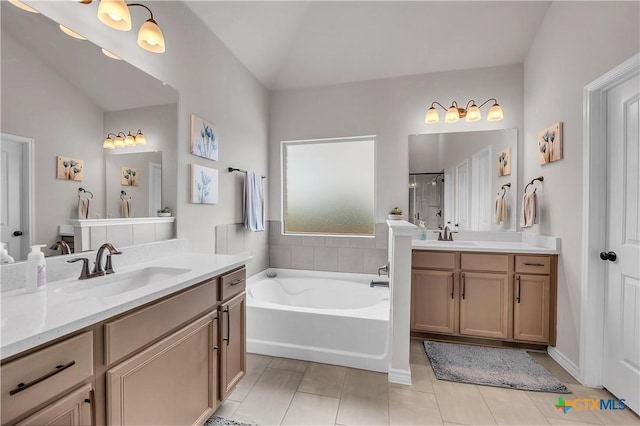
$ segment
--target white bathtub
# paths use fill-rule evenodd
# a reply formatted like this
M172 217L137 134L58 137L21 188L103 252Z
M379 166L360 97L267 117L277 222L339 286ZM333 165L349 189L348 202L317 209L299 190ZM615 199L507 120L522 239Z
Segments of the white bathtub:
M382 372L388 372L389 321L390 313L389 288L385 287L370 287L371 280L380 280L376 275L279 269L269 269L277 274L277 278L268 278L265 271L251 277L247 282L247 352L326 363Z

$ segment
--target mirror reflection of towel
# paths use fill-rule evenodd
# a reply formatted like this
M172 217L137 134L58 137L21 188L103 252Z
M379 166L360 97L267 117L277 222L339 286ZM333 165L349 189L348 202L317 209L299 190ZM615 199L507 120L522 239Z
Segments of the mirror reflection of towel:
M536 216L537 204L537 196L535 192L524 194L522 204L522 212L520 220L520 227L525 228L532 227L537 220Z
M506 221L507 217L506 203L503 196L497 195L495 203L495 212L494 223L499 224L504 221Z
M88 219L89 217L90 199L85 197L79 197L78 202L78 218L81 219Z
M133 216L132 205L132 201L131 199L121 200L121 207L120 205L121 211L121 217L126 218L134 217Z

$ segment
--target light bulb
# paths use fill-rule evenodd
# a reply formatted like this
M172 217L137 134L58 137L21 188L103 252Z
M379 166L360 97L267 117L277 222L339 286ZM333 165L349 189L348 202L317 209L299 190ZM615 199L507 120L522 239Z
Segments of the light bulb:
M490 109L487 116L487 120L490 121L499 121L503 119L503 113L502 109L498 103L496 102Z
M122 0L100 0L97 16L99 20L109 27L122 31L127 31L131 29L131 17L129 9L125 2Z
M138 132L135 137L135 144L138 145L146 145L147 143L145 136L144 136L140 130L138 130Z
M76 32L61 24L59 24L59 27L61 31L70 36L77 39L82 40L88 40L83 36Z
M122 58L103 48L102 49L102 53L106 56L113 59L118 60L122 60Z
M120 148L125 146L123 138L121 136L117 136L114 141L114 145L116 148Z
M9 0L10 3L19 8L25 11L32 13L39 13L38 11L27 5L19 0Z
M431 106L427 112L425 118L425 123L428 124L434 124L439 122L439 116L438 112L435 108L435 107Z
M134 136L129 132L129 134L125 137L124 141L124 145L127 146L134 146L135 144Z
M458 121L459 121L460 117L458 109L453 104L448 110L446 115L445 118L445 122L450 123L454 123Z
M152 19L148 19L140 28L138 35L138 45L148 51L155 53L161 53L165 52L165 41L162 32L156 22Z
M471 107L467 110L466 121L469 122L475 122L480 120L481 118L481 114L480 110L476 104L475 103L471 105Z
M113 140L110 138L108 137L104 139L103 144L103 148L106 149L113 149L115 148Z

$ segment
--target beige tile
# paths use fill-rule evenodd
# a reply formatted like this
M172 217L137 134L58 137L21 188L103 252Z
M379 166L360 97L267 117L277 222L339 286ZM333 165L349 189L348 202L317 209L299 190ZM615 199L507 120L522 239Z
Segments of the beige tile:
M491 412L495 419L498 425L545 425L549 423L545 417L537 407L533 406L515 406L503 405L503 406L490 407Z
M240 402L234 401L227 398L217 409L214 414L221 417L230 418L234 415L237 409L240 405Z
M474 424L496 424L495 420L492 415L479 390L478 386L444 381L438 381L433 384L435 393L443 420L457 423Z
M347 369L345 367L323 364L313 363L309 363L301 383L297 391L332 397L340 398L345 379Z
M284 425L334 425L336 418L340 400L335 398L298 392L294 397L282 423Z
M503 405L524 406L530 406L535 407L534 403L528 395L526 391L508 389L486 386L478 386L478 389L490 409L494 407Z
M529 351L528 354L540 364L552 373L555 377L566 385L571 383L576 384L580 383L576 379L563 368L545 352L541 352Z
M307 368L308 362L294 359L282 358L274 358L269 365L270 368L274 368L300 372L304 373Z
M550 425L588 425L591 423L580 422L578 421L559 418L547 418L547 422L548 421Z
M403 389L389 388L389 422L393 425L442 425L442 420L435 395L431 394Z
M349 425L389 425L388 383L386 374L354 369L348 369L346 375L342 396L337 418L337 423Z
M527 393L532 400L544 415L546 417L552 422L551 418L563 419L580 422L595 424L601 424L598 418L590 411L583 411L571 410L565 414L554 406L558 403L558 398L561 396L569 401L575 397L569 393L565 395L550 393L534 392L528 391Z
M608 425L640 425L640 418L631 411L631 410L627 408L624 410L619 411L617 410L598 410L593 412L603 424ZM620 406L617 403L616 406Z
M267 368L258 380L236 411L232 418L237 421L249 423L256 423L262 425L273 425L280 424L284 417L299 384L302 378L302 373L286 370Z
M245 375L238 384L233 392L229 395L227 399L235 401L242 402L251 389L272 360L272 357L256 354L247 354L247 371Z
M393 388L410 390L422 392L433 393L433 384L436 380L431 367L424 362L413 362L413 358L410 364L412 385L405 385L393 383L389 383L389 386Z

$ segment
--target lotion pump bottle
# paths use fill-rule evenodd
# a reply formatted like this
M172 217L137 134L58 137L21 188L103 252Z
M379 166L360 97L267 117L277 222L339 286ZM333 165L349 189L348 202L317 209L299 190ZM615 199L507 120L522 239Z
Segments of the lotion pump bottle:
M46 263L44 255L40 250L41 247L45 247L45 245L35 245L31 247L31 251L27 257L26 280L26 291L30 293L44 289L46 285Z

